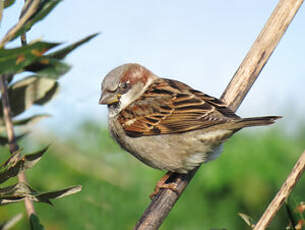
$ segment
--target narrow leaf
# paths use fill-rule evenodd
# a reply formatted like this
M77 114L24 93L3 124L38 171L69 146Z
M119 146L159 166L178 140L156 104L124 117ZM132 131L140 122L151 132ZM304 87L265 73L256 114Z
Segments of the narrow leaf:
M70 66L69 65L54 58L51 58L47 56L44 56L44 58L37 62L35 62L25 68L25 70L29 71L34 72L39 76L44 77L55 79L59 79L58 78L66 73L70 70Z
M12 81L14 77L14 75L12 74L8 75L5 76L7 76L6 80L7 78L7 82L9 85Z
M10 167L17 163L17 162L19 159L21 153L21 149L16 150L18 151L13 152L9 158L0 166L0 171L3 172L1 171L5 170Z
M39 115L34 115L30 117L18 120L13 120L13 125L16 126L20 126L33 125L40 121L41 120L48 117L52 117L51 116L50 114L37 114ZM3 130L5 130L5 124L4 120L0 117L0 133Z
M32 192L33 192L30 187L23 183L18 183L16 184L2 188L0 188L0 205L3 205L17 202L22 201L25 197L29 197Z
M24 160L24 169L32 168L41 158L46 151L48 150L49 146L46 147L40 150L30 154L26 154L21 160Z
M33 214L30 217L30 222L31 230L45 230L44 226L41 224L39 219L37 215Z
M80 40L64 48L49 54L47 56L58 59L62 59L66 57L69 53L81 45L89 41L93 38L97 36L100 33L95 33Z
M63 198L63 197L71 195L81 191L82 190L82 186L78 185L79 186L72 186L67 188L54 191L50 192L41 193L35 196L40 202L45 202L49 200L50 199L56 199Z
M6 8L14 4L16 0L4 0L4 8Z
M71 195L80 191L81 191L81 186L72 186L67 188L49 192L40 193L36 191L28 185L27 185L23 183L18 183L4 188L0 188L0 205L4 205L16 202L18 202L22 200L26 197L36 202L41 202L46 203L52 205L50 199L57 199L62 198L66 196Z
M293 213L288 203L287 204L287 200L285 203L285 207L288 217L288 218L293 230L295 230L296 221L294 217Z
M16 215L9 220L5 222L0 225L0 230L8 230L16 225L16 223L20 221L23 216L24 215L20 213Z
M0 145L4 145L9 144L8 138L5 136L0 136ZM16 141L20 140L21 139L27 135L29 133L24 133L20 135L18 135L15 137Z
M13 117L18 115L22 113L33 105L42 105L46 103L52 99L56 95L58 91L58 84L55 80L47 78L41 78L35 75L23 79L11 85L8 90L8 93L11 106L11 112ZM0 107L0 117L3 117L2 107Z
M14 167L11 167L6 170L5 171L0 173L0 183L2 183L11 178L16 176L22 171L23 167L22 163L23 163L22 161L18 161Z
M254 228L256 223L255 222L251 217L247 215L242 213L238 213L239 216L244 220L246 224L252 228Z
M24 26L19 29L15 34L15 36L10 40L13 40L22 34L26 32L31 29L32 26L37 22L41 20L47 16L61 0L41 0L38 6L38 8L37 10L24 25Z
M24 119L18 120L14 120L13 123L14 126L18 126L33 125L37 123L38 122L43 119L52 116L48 114L37 114L39 115L34 115L30 117Z
M0 168L1 169L0 174L0 183L2 183L11 178L16 176L21 172L27 169L31 168L40 160L43 155L47 150L49 146L48 146L43 149L31 154L28 154L20 158L20 152L17 152L13 154L12 155Z
M42 59L42 55L47 51L52 48L60 44L58 43L54 43L42 42L38 41L28 45L17 48L10 49L0 48L0 74L13 74L17 73L21 71L27 66Z

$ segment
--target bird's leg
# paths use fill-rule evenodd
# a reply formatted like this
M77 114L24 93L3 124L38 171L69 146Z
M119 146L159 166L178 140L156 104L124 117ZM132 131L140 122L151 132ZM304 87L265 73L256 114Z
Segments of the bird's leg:
M166 183L166 182L168 179L173 173L173 172L168 171L157 183L155 187L154 192L149 196L151 199L156 195L158 194L161 188L167 189L171 189L172 191L177 192L177 184L172 182L173 183Z

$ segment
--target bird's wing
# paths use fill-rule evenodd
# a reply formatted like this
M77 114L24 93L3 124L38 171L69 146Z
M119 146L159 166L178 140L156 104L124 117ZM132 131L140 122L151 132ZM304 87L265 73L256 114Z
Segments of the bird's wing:
M164 134L180 133L213 126L231 121L239 118L235 113L228 108L226 106L223 102L215 98L193 89L187 85L178 81L160 78L154 81L148 88L143 95L120 112L120 116L118 116L118 120L122 126L125 132L129 136L134 137Z

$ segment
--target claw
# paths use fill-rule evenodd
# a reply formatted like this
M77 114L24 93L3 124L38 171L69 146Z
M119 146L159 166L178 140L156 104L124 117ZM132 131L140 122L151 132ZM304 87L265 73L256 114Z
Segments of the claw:
M149 195L150 199L153 199L155 195L156 196L159 193L160 189L169 189L177 193L178 192L177 188L177 184L175 183L166 183L167 179L174 173L171 172L167 172L157 183L156 185L153 193Z

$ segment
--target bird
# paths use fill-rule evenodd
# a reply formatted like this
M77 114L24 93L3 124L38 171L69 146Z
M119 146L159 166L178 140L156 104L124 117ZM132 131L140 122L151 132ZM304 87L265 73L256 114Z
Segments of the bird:
M242 118L237 115L222 101L193 88L177 80L159 77L147 68L137 63L128 63L119 66L110 71L103 79L101 87L102 93L98 103L108 106L108 127L111 135L122 148L150 167L168 171L157 184L151 198L162 188L168 188L175 191L175 184L165 182L172 173L185 174L202 164L215 159L219 156L223 149L222 144L236 132L245 127L271 125L281 116L271 116Z

